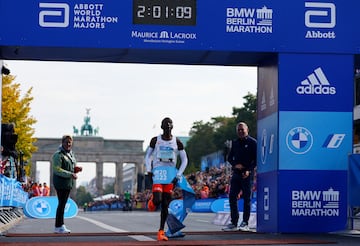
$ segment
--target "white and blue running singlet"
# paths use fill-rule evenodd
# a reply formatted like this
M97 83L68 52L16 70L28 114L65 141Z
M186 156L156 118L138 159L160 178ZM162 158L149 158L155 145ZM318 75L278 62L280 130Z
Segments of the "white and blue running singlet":
M153 157L154 155L153 164L153 168L155 168L161 166L167 166L176 167L178 148L175 135L173 136L171 140L163 140L160 134L157 138L156 144L154 150Z

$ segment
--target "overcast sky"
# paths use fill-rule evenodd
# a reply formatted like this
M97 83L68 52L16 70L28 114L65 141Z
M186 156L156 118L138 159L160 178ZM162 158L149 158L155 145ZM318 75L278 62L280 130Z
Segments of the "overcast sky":
M144 140L144 149L153 135L161 134L160 123L164 117L172 117L174 124L173 134L179 136L187 136L193 123L201 120L207 123L212 117L221 116L231 116L232 107L243 107L243 97L249 92L256 94L257 80L256 67L195 66L177 65L157 65L105 63L55 62L29 61L3 61L10 70L12 75L16 76L16 82L21 84L20 88L24 92L33 87L32 95L34 99L31 105L31 110L30 114L36 118L37 122L34 126L35 130L35 137L48 137L59 138L66 133L73 134L73 126L80 128L83 123L87 108L90 109L91 124L94 128L99 127L99 136L109 139L123 139Z

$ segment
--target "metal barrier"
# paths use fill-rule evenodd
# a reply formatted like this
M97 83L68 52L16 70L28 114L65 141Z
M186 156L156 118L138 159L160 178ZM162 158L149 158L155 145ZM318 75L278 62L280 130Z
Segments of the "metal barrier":
M1 234L9 229L24 218L24 216L22 208L12 207L0 207L0 232Z

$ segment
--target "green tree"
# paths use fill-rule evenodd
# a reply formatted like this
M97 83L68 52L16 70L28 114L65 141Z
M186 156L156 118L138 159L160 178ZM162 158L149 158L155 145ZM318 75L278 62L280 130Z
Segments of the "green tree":
M110 183L106 184L106 185L104 189L104 194L112 194L114 193L114 189L115 183Z
M256 114L257 101L255 95L249 93L243 97L245 101L243 107L239 108L233 107L232 117L228 117L220 116L211 118L211 121L205 123L201 121L194 122L190 132L190 138L187 144L186 149L189 159L189 164L186 173L193 172L200 169L201 159L204 156L215 152L224 150L226 141L229 140L235 139L237 136L235 127L238 122L242 121L248 123L250 134L256 138L256 123L257 125Z
M213 136L214 128L211 123L203 123L203 121L199 121L194 123L190 131L190 137L191 137L187 143L186 150L187 154L189 158L189 166L186 171L186 173L196 170L200 170L201 157L209 153L216 151L216 147L213 141Z
M93 200L93 199L90 193L86 191L85 187L83 186L79 186L76 191L76 195L75 200L78 205L78 206L82 206L86 203L92 202Z
M11 75L3 75L2 84L2 108L1 123L15 123L15 132L18 136L18 140L16 144L16 150L23 152L24 161L30 162L32 154L38 149L34 145L36 138L34 138L34 134L35 130L32 126L36 123L36 119L29 114L31 109L30 105L33 99L32 95L31 97L32 88L28 89L22 96L21 94L20 83L14 83L15 77ZM26 171L26 175L30 175L30 164L25 167Z
M236 121L235 117L214 117L216 118L212 118L212 123L214 126L215 132L214 130L213 137L213 141L216 146L217 151L218 150L222 150L224 147L225 141L229 139L232 139L236 137L235 126L237 122Z
M240 122L241 121L246 122L249 128L249 134L256 138L257 134L257 99L256 95L252 94L249 91L247 95L243 97L245 99L244 106L241 108L233 108L233 113L232 113L235 117L236 118L236 122ZM235 132L235 127L234 130Z

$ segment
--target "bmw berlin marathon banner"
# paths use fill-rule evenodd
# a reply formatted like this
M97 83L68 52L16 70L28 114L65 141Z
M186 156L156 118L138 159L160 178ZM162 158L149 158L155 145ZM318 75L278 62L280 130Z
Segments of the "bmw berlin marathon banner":
M0 34L0 58L6 60L58 60L138 63L258 66L257 114L258 162L257 179L257 232L328 232L346 229L348 201L348 154L352 153L353 135L352 131L353 117L354 78L355 65L359 69L360 33L355 28L359 22L360 1L356 0L271 0L124 0L120 1L106 0L83 1L79 0L47 1L0 0L0 21L3 25ZM33 205L27 207L35 217L48 212L47 201L32 200ZM239 77L239 84L244 83Z

